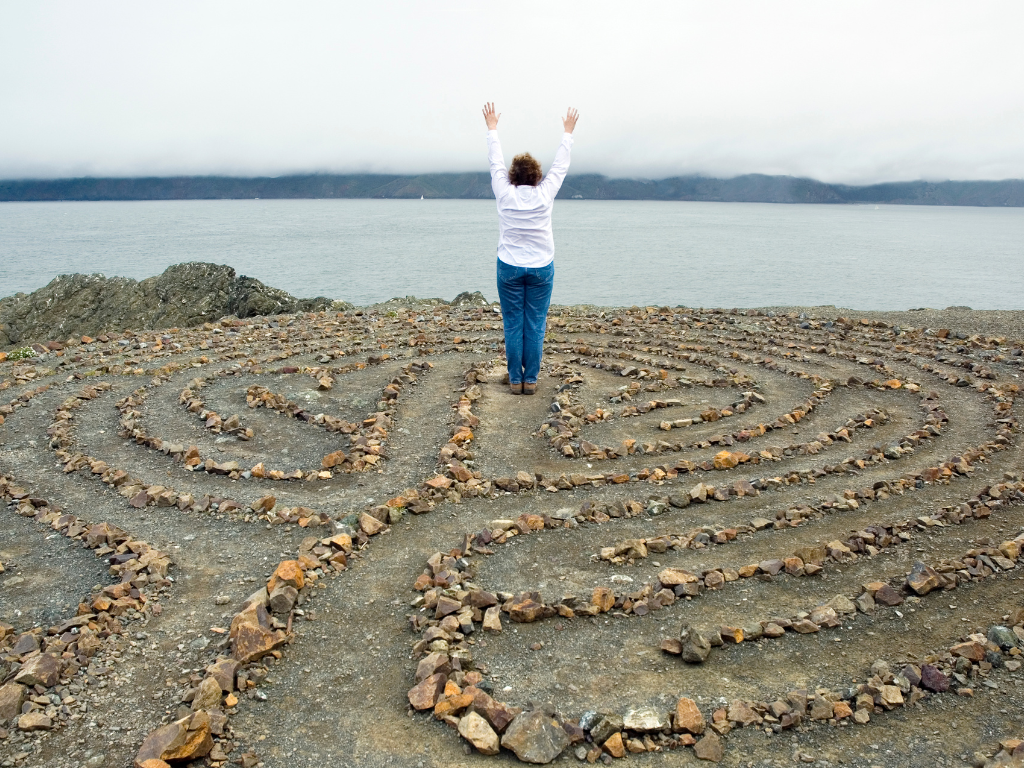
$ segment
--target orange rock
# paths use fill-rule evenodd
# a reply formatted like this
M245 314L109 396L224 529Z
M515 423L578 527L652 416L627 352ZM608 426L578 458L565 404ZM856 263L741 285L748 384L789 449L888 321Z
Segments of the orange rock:
M616 732L604 742L603 747L609 754L616 758L621 758L625 756L625 750L622 738L621 732Z
M675 712L674 723L674 731L685 731L692 734L699 735L703 733L705 726L705 720L694 700L684 697L678 700Z
M140 768L155 768L159 765L174 761L188 762L208 755L214 749L209 714L205 712L198 712L192 715L158 728L146 737L135 759L135 767Z
M347 458L346 454L342 451L339 450L326 455L322 459L321 463L323 469L331 469L344 463Z
M833 717L837 720L843 719L852 716L853 713L851 708L847 702L843 701L838 701L833 706Z
M611 610L615 602L615 597L613 592L608 587L596 587L592 594L591 602L603 613Z
M721 626L720 633L723 641L736 644L743 642L744 638L744 634L742 629L738 627L725 626Z
M285 560L280 563L275 571L268 581L267 586L268 593L273 592L277 587L285 584L293 587L296 589L302 589L305 582L303 571L299 563L295 560Z
M462 693L452 696L445 696L438 700L434 708L434 717L440 720L447 716L459 714L468 707L473 704L474 696L468 693Z

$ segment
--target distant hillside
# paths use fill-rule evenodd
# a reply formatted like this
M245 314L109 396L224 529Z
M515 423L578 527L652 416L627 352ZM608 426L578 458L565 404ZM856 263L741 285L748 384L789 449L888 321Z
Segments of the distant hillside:
M90 178L43 180L0 180L0 201L88 201L117 200L375 198L445 198L486 199L492 197L488 173L404 175L354 174L346 175L318 174L248 178L208 176L129 178ZM614 179L595 174L569 174L558 196L562 198L621 200L672 200L789 203L872 203L967 206L1024 206L1024 180L982 181L905 182L858 186L828 184L811 179L753 174L724 179L695 176L676 177L658 180Z

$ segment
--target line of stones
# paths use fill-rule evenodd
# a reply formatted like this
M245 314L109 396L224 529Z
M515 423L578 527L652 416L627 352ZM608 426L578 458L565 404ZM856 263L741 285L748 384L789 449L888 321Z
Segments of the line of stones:
M481 473L472 470L463 464L464 459L472 459L472 454L462 446L450 442L442 450L442 457L449 455L446 471L423 483L417 488L407 490L387 504L409 508L412 512L428 511L434 507L429 505L445 499L457 502L464 494L493 497L500 491L511 493L540 488L553 492L589 485L619 484L645 481L659 484L667 479L674 479L681 473L689 473L703 470L690 462L682 461L676 466L666 465L652 469L643 468L635 473L624 472L604 474L588 474L576 473L547 478L523 471L511 477L484 479ZM739 485L710 488L710 495L719 500L727 500L730 496L751 493L762 488L776 488L794 483L813 482L815 476L824 476L828 470L835 472L845 471L845 463L835 467L827 467L822 470L794 473L786 478L770 478L753 482L739 481ZM947 421L946 416L929 397L922 402L922 407L929 411L928 426L937 430ZM459 407L464 408L464 418L478 419L471 412L471 397L460 398ZM477 380L487 381L487 373L482 371L471 374L474 384L467 384L467 388L474 386ZM873 458L870 454L866 460L857 460L861 469ZM907 439L919 442L921 437L913 436ZM759 463L762 457L752 457L753 463ZM725 468L722 459L718 464Z
M141 407L145 399L144 389L119 403L123 436L132 438L138 443L171 456L188 470L200 469L210 473L227 475L232 479L264 478L274 480L330 480L335 472L357 472L370 470L384 457L383 444L393 424L395 404L403 386L416 382L416 374L430 369L430 363L410 363L403 367L403 372L385 387L380 406L382 410L369 416L360 424L353 424L322 414L310 415L293 402L286 401L282 409L271 408L299 420L349 435L353 445L347 454L341 450L330 453L321 459L321 469L303 472L300 468L287 472L266 468L262 461L247 471L233 461L218 463L210 459L203 460L197 447L170 443L148 435L140 425L141 413L135 409ZM190 410L203 411L203 403L192 395L200 379L196 379L179 395L179 401ZM258 373L258 368L219 371L212 375L222 376ZM248 388L247 401L253 396L254 388L267 394L276 403L276 398L265 388L254 385ZM355 364L351 369L365 368L365 364ZM255 401L250 401L250 407L260 407ZM233 415L226 423L237 419ZM293 372L290 368L279 372Z
M265 698L257 687L269 674L264 662L269 657L281 661L284 647L294 641L293 622L300 619L315 620L308 606L321 589L327 589L327 579L337 577L370 544L370 537L386 533L389 525L363 511L358 517L356 531L344 523L335 527L333 535L324 538L308 537L301 542L296 558L283 560L275 567L266 584L243 601L240 610L235 613L223 641L201 675L194 673L182 695L182 706L172 721L156 729L145 738L135 759L135 768L166 768L168 763L208 757L215 766L230 758L213 736L229 741L229 716L236 712L242 697ZM252 768L259 760L251 752L236 759L246 768Z
M112 385L106 381L86 386L78 394L65 399L55 412L53 421L46 431L50 439L49 446L61 462L65 473L88 470L90 475L116 490L133 507L139 509L149 506L166 507L176 506L183 511L206 512L216 503L220 512L226 513L244 510L242 505L234 500L207 496L197 501L191 494L179 493L171 487L160 485L148 485L132 476L127 470L112 467L105 461L71 450L74 446L73 427L73 411L85 403L98 397L100 393L111 389Z
M6 404L0 406L0 425L4 424L6 418L14 413L17 409L27 407L33 398L49 390L52 384L44 384L23 393Z
M114 660L108 656L110 638L124 634L126 622L141 621L143 627L151 615L160 615L160 604L154 599L174 581L167 573L173 563L170 556L107 522L91 523L73 514L67 514L43 498L34 496L8 476L0 476L0 497L17 513L86 546L109 564L108 572L114 581L79 604L75 615L49 628L35 627L17 634L13 627L0 623L0 731L5 722L23 732L50 731L82 716L78 696L90 679L107 673Z
M583 406L577 402L575 397L578 385L583 382L583 376L570 369L564 377L550 408L553 413L541 427L539 433L547 435L551 446L565 457L594 459L613 458L623 455L620 448L626 448L627 453L631 452L629 444L636 445L636 441L627 441L618 449L587 444L589 448L574 443L584 425L597 419L588 417ZM637 370L633 366L617 363L608 363L595 359L587 360L587 356L580 351L589 348L584 346L574 348L577 357L570 358L569 363L579 363L629 376L636 376L649 373L646 369ZM755 399L754 393L744 393L743 399L733 404L727 414L716 409L707 409L697 418L691 419L691 424L703 421L716 421L721 418L744 412ZM725 384L736 387L752 384L751 380L732 371L729 379L719 380L711 379L695 382L707 387L715 387ZM648 409L669 407L678 400L653 400L641 406ZM719 361L693 357L692 361L720 370ZM683 446L673 447L652 447L652 453L667 450L683 450ZM620 351L619 356L629 358L629 353ZM682 365L675 365L676 370L686 370ZM660 374L667 376L667 371L660 369ZM688 385L695 383L687 380Z
M969 476L973 469L972 462L983 460L986 455L1005 449L1009 443L991 442L944 463L903 477L896 481L877 481L869 488L844 490L841 500L822 500L812 505L799 505L777 511L774 521L762 517L752 520L749 526L719 529L703 527L679 536L663 536L652 539L632 539L601 550L595 557L615 563L619 563L645 557L647 551L664 552L670 547L674 549L690 548L697 549L709 546L726 544L737 539L738 535L771 528L795 527L817 516L822 516L831 512L858 508L861 504L888 499L891 494L901 494L906 490L921 488L926 484L945 483L959 476ZM707 486L698 483L690 492L652 499L647 508L654 514L659 514L670 506L679 508L721 497L714 488L711 494ZM962 505L958 508L944 507L940 516L957 523L957 516L988 516L988 508L983 506L976 508ZM870 552L862 541L852 550ZM918 520L923 525L930 526L936 524L921 516ZM604 522L608 516L595 516L597 522Z
M715 711L710 720L713 732L699 742L694 738L704 732L705 718L691 699L680 699L674 718L650 709L633 710L624 717L609 713L587 712L576 722L562 718L553 710L526 712L490 698L483 665L473 665L470 636L477 620L485 630L500 631L502 610L514 621L527 622L550 616L595 615L612 609L610 589L598 587L589 606L562 604L545 607L538 593L507 594L485 592L467 579L472 552L490 553L467 533L462 548L433 555L413 588L427 592L412 603L421 610L434 609L433 620L413 613L409 618L414 631L424 632L412 649L417 659L416 684L407 694L413 709L432 709L436 718L446 722L484 754L498 754L499 743L527 762L548 762L570 744L589 740L594 746L580 749L578 757L595 761L604 750L614 757L678 746L694 746L698 758L720 759L722 746L717 738L737 726L761 724L767 719L777 731L800 724L805 716L813 720L868 722L872 711L904 705L902 694L909 691L912 704L926 695L918 686L938 693L949 688L949 678L935 666L904 669L904 678L894 686L887 670L848 692L845 697L826 692L794 694L770 706L757 702L734 701L729 708ZM984 578L1003 569L1012 569L1024 543L1024 534L994 550L970 550L967 562L941 563L936 571L918 562L906 579L907 589L921 595L938 588L953 589L959 580ZM789 626L800 632L816 632L823 626L838 626L841 613L874 610L875 598L885 605L899 605L904 598L886 582L870 583L855 603L842 595L793 621L774 619L762 623L746 640L781 636ZM980 661L1001 649L1019 657L1024 640L1024 625L1011 632L1004 627L995 628L997 644L984 648L985 639L972 637L950 648L950 657ZM713 639L684 626L680 640L663 643L663 650L682 653L690 661L705 661ZM1008 500L1024 501L1023 482L986 489ZM725 637L734 644L745 640L741 627L724 627L716 634L719 645ZM549 744L549 753L537 755L537 731L546 731L541 742ZM516 524L524 534L536 529L525 514ZM666 569L668 581L676 581L677 569ZM554 729L545 727L544 719L554 717ZM652 732L660 732L659 743L650 739ZM700 658L695 658L694 645L700 649ZM673 730L685 736L672 738ZM963 673L961 661L955 672Z
M996 400L997 415L1002 411L1009 411L1013 397L1019 390L1019 386L1011 383L1002 384L1003 389L962 378L958 374L946 373L933 364L918 359L919 353L907 351L907 354L899 354L895 356L897 360L910 363L921 370L933 374L946 383L955 386L973 386L979 392L988 394ZM891 368L882 359L862 357L855 352L843 352L836 350L834 354L862 365L873 367L895 375ZM807 349L817 354L826 354L825 348L803 345ZM994 379L994 373L985 370L983 378ZM967 360L952 364L968 367ZM737 343L752 348L752 343ZM716 343L727 344L724 340L716 339ZM853 383L864 383L859 381Z

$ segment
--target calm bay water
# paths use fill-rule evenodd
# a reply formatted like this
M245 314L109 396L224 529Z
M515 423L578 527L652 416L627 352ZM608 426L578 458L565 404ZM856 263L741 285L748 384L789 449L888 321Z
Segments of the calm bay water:
M556 281L553 301L566 304L722 306L823 305L882 310L966 305L976 309L1024 309L1024 209L896 206L781 205L729 203L559 200L555 207ZM301 297L320 295L366 304L406 295L451 299L462 290L479 290L493 301L497 218L492 201L448 200L251 200L223 201L0 203L0 296L36 290L60 273L83 272L146 278L175 263L195 260L229 264L242 273Z

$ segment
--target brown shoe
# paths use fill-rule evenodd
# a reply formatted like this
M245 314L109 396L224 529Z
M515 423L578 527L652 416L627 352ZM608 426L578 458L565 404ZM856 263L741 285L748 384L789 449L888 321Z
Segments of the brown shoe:
M524 385L521 383L514 384L510 384L510 390L511 394L515 395L519 395L523 394L524 389Z
M524 383L522 391L526 395L533 395L536 393L537 385L536 383Z

